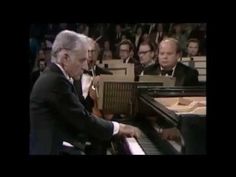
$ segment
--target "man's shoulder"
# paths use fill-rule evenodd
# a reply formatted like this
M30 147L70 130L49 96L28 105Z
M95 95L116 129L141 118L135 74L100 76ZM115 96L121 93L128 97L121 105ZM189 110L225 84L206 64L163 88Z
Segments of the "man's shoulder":
M146 66L146 70L151 70L156 69L160 66L159 65L158 63L155 63L151 65L147 67Z
M105 74L113 74L107 70L106 70L102 68L97 65L96 66L96 75Z
M178 62L177 65L177 67L185 72L190 73L196 73L197 71L197 70L186 65L180 62Z

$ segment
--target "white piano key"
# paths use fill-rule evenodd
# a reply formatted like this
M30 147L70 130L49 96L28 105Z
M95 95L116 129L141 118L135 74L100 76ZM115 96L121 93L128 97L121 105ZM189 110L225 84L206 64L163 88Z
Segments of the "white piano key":
M180 153L182 150L182 149L181 145L176 142L172 140L167 141Z
M145 155L144 151L142 149L138 143L135 138L125 138L125 140L129 147L129 149L133 155Z

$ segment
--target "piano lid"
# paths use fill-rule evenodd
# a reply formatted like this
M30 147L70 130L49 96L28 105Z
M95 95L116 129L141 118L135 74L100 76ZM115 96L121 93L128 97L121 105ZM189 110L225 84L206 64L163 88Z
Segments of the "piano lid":
M167 121L173 125L176 126L182 116L182 113L186 115L187 114L195 114L195 113L201 116L206 116L206 101L205 94L206 96L205 87L171 87L148 86L141 86L143 87L138 87L139 95L139 100L148 106L154 111L158 114L162 116ZM168 105L168 99L177 100L179 104L181 100L181 104L177 105L178 104L174 105L175 103ZM186 102L188 102L190 98L195 98L198 100L192 100L195 102L190 103L188 108L187 103L186 103L186 107L184 106L182 102ZM203 98L202 102L201 100L200 102L196 97Z
M137 87L140 95L141 94L144 93L149 95L153 97L158 97L163 96L168 97L185 96L206 96L206 90L205 86L176 86L172 87L158 86L150 86L146 85L148 86L139 86Z

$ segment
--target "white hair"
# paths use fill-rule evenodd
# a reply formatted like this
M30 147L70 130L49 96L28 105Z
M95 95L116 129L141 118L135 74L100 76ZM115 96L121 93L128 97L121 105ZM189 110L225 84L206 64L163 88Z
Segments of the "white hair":
M88 46L87 45L87 40L85 35L76 33L77 32L67 30L63 30L63 31L59 33L56 37L52 46L52 50L51 55L52 55L51 60L52 63L58 62L58 61L60 57L58 57L58 53L63 49L65 49L72 52L75 50L86 50Z

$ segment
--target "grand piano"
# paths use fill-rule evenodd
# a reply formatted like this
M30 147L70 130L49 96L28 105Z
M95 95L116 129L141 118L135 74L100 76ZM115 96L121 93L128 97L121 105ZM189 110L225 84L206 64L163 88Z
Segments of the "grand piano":
M206 154L206 96L205 87L170 87L141 85L137 85L136 90L136 101L134 110L136 111L131 115L122 119L118 120L119 122L131 124L139 127L143 134L139 139L132 138L126 138L114 137L112 144L113 153L116 154L143 155L170 155L193 154ZM180 140L176 141L164 139L160 136L162 131L175 127L180 133Z

